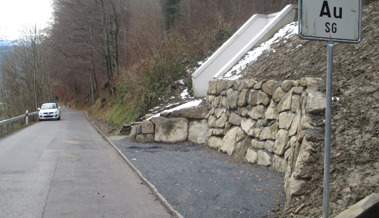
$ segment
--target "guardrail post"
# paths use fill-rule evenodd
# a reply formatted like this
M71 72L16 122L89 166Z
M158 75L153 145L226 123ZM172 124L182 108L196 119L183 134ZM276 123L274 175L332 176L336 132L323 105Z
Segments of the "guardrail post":
M28 115L28 110L26 110L25 124L26 125L28 125L28 120L29 122L28 118L29 120Z
M1 137L4 133L4 125L0 125L0 135Z

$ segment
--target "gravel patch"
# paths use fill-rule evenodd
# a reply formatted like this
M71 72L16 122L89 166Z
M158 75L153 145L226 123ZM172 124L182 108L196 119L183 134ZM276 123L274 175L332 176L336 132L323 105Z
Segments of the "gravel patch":
M226 155L203 146L186 143L178 144L167 144L159 143L143 144L131 142L122 137L110 137L110 139L134 165L143 175L146 179L152 183L171 205L175 209L185 217L255 217L274 216L277 211L283 208L285 197L283 187L283 175L265 167L259 167L241 163L230 161Z

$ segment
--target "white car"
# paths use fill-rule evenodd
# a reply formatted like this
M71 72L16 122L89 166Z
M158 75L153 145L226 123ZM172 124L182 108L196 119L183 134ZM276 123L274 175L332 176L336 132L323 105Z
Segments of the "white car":
M40 107L42 108L38 108L39 112L38 115L40 121L43 120L50 120L52 119L59 120L61 119L61 115L60 108L56 103L45 103Z

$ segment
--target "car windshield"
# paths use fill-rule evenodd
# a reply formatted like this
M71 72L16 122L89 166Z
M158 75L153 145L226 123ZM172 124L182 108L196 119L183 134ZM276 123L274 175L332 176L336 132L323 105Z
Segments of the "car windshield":
M56 109L57 107L57 105L55 104L43 104L41 108L42 109Z

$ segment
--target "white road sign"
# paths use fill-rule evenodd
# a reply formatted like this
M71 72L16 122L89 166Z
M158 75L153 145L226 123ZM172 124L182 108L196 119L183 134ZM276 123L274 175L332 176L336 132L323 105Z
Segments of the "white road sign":
M361 41L361 0L299 0L299 29L300 37L305 39L324 40L331 40L345 42L350 42L357 43Z

